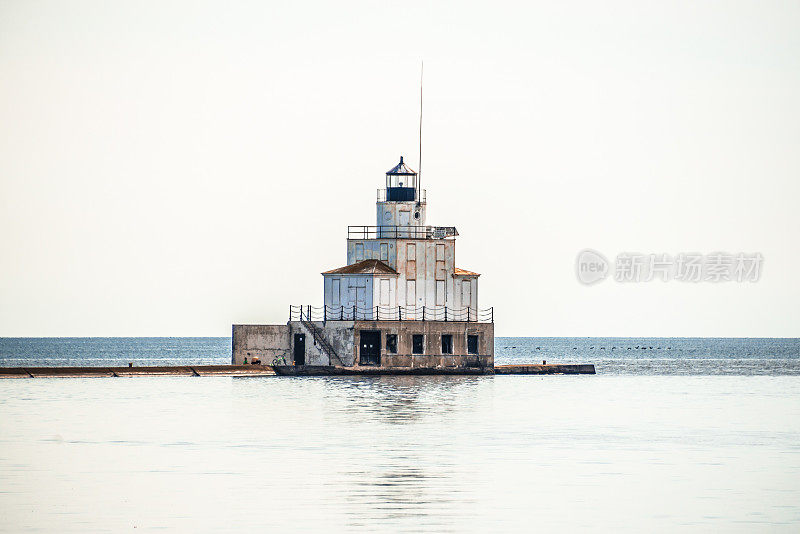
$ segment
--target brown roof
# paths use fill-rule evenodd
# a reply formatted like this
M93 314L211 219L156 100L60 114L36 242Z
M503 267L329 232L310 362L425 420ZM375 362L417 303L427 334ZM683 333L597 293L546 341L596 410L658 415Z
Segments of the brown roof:
M456 267L454 271L454 276L480 276L480 274L474 272L459 268Z
M388 265L379 260L371 259L367 259L353 264L323 272L322 274L390 274L397 275L398 273Z

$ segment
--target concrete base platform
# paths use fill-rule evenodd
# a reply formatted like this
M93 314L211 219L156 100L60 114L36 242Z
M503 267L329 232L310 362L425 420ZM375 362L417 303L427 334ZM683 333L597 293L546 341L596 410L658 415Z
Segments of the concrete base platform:
M493 374L491 369L487 370L479 368L435 368L431 367L407 368L365 367L312 366L274 366L275 372L281 376L369 376L392 375L414 375L419 376L442 375L480 375Z
M109 368L113 372L115 376L122 377L149 376L199 376L191 366L158 366L146 367L119 367Z
M147 376L275 376L276 374L272 367L257 365L253 366L229 365L207 365L205 366L168 366L146 367L24 367L0 368L0 378L90 377L124 377Z
M514 374L539 375L546 374L550 375L557 374L596 374L595 368L593 364L579 364L575 365L569 364L545 364L541 365L537 364L526 364L524 365L503 365L494 367L495 374L499 375Z
M532 375L585 374L595 374L595 366L590 364L572 365L530 365L503 365L492 368L473 368L455 367L451 368L421 367L402 368L375 367L301 366L221 365L191 366L128 367L22 367L0 368L0 378L90 377L178 376L366 376L389 375L486 375L523 374Z

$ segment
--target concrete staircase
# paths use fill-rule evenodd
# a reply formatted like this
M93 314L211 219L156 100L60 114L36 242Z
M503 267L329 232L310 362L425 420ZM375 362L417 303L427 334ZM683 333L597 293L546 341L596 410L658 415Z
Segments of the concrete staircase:
M306 329L311 336L315 345L319 346L324 354L329 358L330 365L344 366L342 361L329 342L328 342L323 333L316 325L306 317L304 315L301 310L300 322Z

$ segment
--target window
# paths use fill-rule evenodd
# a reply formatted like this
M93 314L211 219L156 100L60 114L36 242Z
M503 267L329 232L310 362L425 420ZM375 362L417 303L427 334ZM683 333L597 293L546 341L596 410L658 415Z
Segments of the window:
M386 334L386 349L388 353L397 354L397 334Z
M469 354L478 354L478 335L467 335L467 348Z
M364 244L362 243L356 243L355 246L355 260L356 262L361 261L364 259Z
M407 244L407 259L408 261L412 261L416 260L416 245L412 243L408 243L410 244Z
M389 247L388 243L381 243L380 246L380 260L383 261L388 261L389 257Z
M442 348L441 350L442 354L452 354L453 350L453 344L452 335L448 334L442 334L441 339Z
M390 305L390 279L380 279L379 283L380 287L379 289L380 293L380 306L386 306Z
M437 306L441 306L445 304L445 281L441 280L437 280L435 284L435 303Z
M424 335L416 334L412 336L412 354L424 354Z
M408 280L407 285L406 300L407 306L416 306L416 280Z
M444 261L445 259L445 245L441 243L437 244L436 245L436 261Z
M444 261L436 261L435 270L435 279L443 281L446 279L446 270Z
M332 279L332 304L335 306L340 306L341 302L341 283L340 279Z
M471 299L471 280L467 279L462 281L462 307L469 308L472 306Z
M444 244L437 244L436 247L435 277L436 280L445 280L446 269L445 246Z

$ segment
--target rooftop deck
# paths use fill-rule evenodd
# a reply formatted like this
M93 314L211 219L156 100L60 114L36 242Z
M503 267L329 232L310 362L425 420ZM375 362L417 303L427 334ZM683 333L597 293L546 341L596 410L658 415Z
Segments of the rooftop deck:
M458 236L458 233L455 227L425 226L348 226L348 239L441 239Z
M493 307L485 309L465 308L458 308L443 306L396 307L384 306L378 306L369 308L356 306L351 307L335 306L290 305L289 316L289 321L351 321L358 320L373 321L377 320L386 321L432 321L493 323Z

